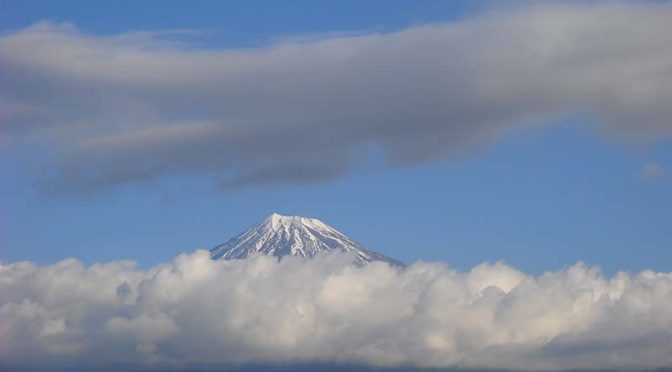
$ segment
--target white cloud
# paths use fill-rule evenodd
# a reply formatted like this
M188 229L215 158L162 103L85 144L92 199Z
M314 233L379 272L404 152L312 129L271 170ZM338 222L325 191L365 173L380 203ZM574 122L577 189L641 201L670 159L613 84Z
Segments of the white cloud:
M0 36L0 129L17 140L28 138L54 150L57 185L67 191L92 190L179 173L215 174L227 184L239 185L282 182L303 183L337 178L362 161L371 145L382 148L391 164L411 164L467 151L513 127L549 122L566 115L586 115L609 133L636 140L656 138L672 134L672 4L648 2L535 3L529 6L489 12L447 24L418 26L387 34L375 33L327 37L311 41L281 42L254 49L201 49L168 41L162 33L140 32L109 36L91 36L70 25L44 23Z
M378 262L361 268L348 265L351 258L341 253L321 255L312 260L291 257L278 262L272 257L257 257L243 261L211 261L206 250L179 256L173 262L141 270L129 262L110 262L86 267L73 259L42 267L27 262L0 264L0 367L82 367L99 368L122 365L135 368L164 366L217 365L240 362L269 363L342 363L381 366L446 366L545 369L592 368L648 368L672 366L672 273L645 272L604 277L599 270L581 264L535 277L501 264L482 264L463 274L438 263L417 263L401 270Z

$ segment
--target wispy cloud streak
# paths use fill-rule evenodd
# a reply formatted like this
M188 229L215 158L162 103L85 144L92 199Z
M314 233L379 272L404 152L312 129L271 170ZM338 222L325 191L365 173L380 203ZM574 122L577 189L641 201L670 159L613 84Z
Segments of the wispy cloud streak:
M226 184L306 183L329 180L343 175L365 160L371 146L382 149L390 165L411 164L469 151L515 127L546 123L572 114L592 118L595 125L610 134L637 141L669 136L672 126L672 5L649 2L593 2L534 5L490 12L451 23L418 26L396 32L335 36L305 41L285 41L253 49L206 49L190 47L188 40L176 44L160 33L140 32L109 36L91 36L67 24L42 23L0 36L0 130L18 140L28 138L56 150L57 186L68 191L88 191L180 173L214 174Z

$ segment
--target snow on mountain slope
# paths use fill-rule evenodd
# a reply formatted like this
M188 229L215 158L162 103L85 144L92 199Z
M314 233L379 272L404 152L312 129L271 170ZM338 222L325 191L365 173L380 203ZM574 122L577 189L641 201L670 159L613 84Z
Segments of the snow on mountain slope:
M317 219L294 216L284 216L274 213L265 219L229 241L210 250L212 259L243 259L252 254L259 253L278 257L293 256L311 257L320 252L333 250L352 251L356 253L356 264L363 265L375 261L382 261L398 266L403 266L403 263L376 252L367 249L330 226Z

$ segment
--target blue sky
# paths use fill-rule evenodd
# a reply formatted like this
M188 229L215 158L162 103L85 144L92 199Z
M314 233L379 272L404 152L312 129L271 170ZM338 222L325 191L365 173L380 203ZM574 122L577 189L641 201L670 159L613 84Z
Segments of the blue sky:
M367 246L404 261L439 260L464 270L484 261L502 260L527 272L537 273L570 265L580 260L603 267L607 271L672 270L672 245L670 179L672 148L666 136L631 140L600 127L593 118L566 113L555 119L544 118L539 125L514 128L455 156L440 156L399 166L385 166L375 148L368 150L373 154L346 173L318 181L227 187L214 183L208 172L166 174L157 178L126 183L90 193L46 194L40 192L40 177L51 170L43 160L52 156L50 148L16 140L14 134L1 138L5 143L0 160L0 259L8 261L28 260L46 264L72 256L89 263L127 258L149 265L168 260L178 253L216 246L272 212L318 217ZM486 2L439 1L343 2L317 6L314 2L209 2L164 6L164 2L115 2L102 5L83 1L50 2L6 1L0 5L0 28L9 34L43 20L72 23L83 34L93 38L141 30L198 30L202 33L180 36L193 49L257 48L292 38L308 38L312 35L387 33L432 23L460 21L479 14L492 5Z
M3 2L0 21L6 29L22 28L40 20L48 20L72 22L91 33L106 34L135 30L190 29L212 31L211 37L223 45L256 45L280 37L314 33L363 31L373 29L393 30L418 24L451 20L484 7L487 3L483 1L419 1L411 3L404 1L369 2L347 1L319 4L309 1L294 1L282 3L263 1L200 1L196 4L180 2L146 1L140 7L135 1L123 1L94 4L84 1L70 1L56 3L45 1L13 1Z

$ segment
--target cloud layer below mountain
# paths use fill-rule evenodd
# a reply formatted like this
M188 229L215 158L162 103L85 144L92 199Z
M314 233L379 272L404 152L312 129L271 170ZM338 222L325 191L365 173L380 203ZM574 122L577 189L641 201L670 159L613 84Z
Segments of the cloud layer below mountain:
M206 250L179 256L172 262L141 270L128 260L86 266L73 258L43 267L28 262L0 264L0 367L95 368L118 366L179 368L188 365L214 366L234 363L340 363L379 366L442 366L547 369L589 368L635 368L672 367L672 273L643 272L636 274L619 273L610 278L580 263L559 271L532 277L501 263L480 265L467 272L457 272L439 263L419 262L402 269L376 263L360 268L349 265L352 258L343 253L323 254L312 260L289 257L280 261L264 256L238 261L213 261Z
M394 32L277 43L246 49L205 49L194 46L171 33L137 32L109 36L89 35L68 24L43 23L0 35L0 135L10 136L12 143L48 148L55 173L51 189L79 192L184 173L214 175L226 185L317 182L340 177L381 149L390 165L412 164L469 151L516 127L549 123L560 118L577 115L588 118L606 133L637 141L668 136L672 130L672 6L668 3L644 2L549 3L488 12L450 23L418 26Z

